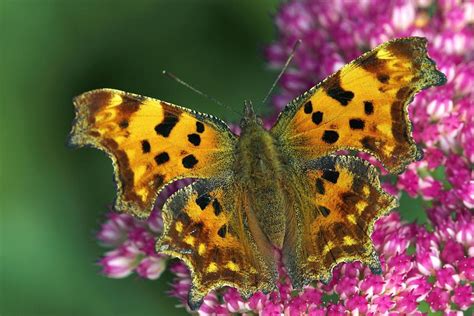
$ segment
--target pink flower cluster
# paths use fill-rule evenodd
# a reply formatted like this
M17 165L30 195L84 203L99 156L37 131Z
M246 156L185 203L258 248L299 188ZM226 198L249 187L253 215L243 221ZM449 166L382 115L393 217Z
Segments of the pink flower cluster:
M372 237L382 262L382 275L373 275L368 268L357 262L341 264L335 268L331 282L327 286L317 281L301 290L293 289L284 267L280 266L280 280L275 291L268 294L258 292L245 301L234 288L225 288L208 294L198 312L202 315L227 315L237 313L256 313L262 315L344 315L349 313L369 315L420 314L438 311L446 315L459 315L474 308L474 257L474 110L474 2L458 0L401 0L379 1L364 0L302 1L290 0L282 5L275 17L280 39L268 47L266 54L269 64L280 69L296 39L304 41L297 51L292 67L284 74L280 83L280 92L274 99L276 114L289 101L371 47L393 38L414 35L428 37L430 55L449 79L446 85L421 92L410 107L415 139L425 151L424 159L409 166L407 171L400 176L384 179L383 186L390 193L423 199L428 222L423 225L405 222L397 211L377 221ZM144 222L127 215L110 212L98 235L99 241L110 249L99 262L105 275L116 278L126 277L134 272L147 279L158 279L170 259L155 252L154 243L162 228L160 207L168 193L161 196L151 217ZM176 276L168 295L178 298L189 312L187 300L191 282L189 272L182 262L171 261L169 270ZM365 155L370 160L377 165L375 160ZM176 189L173 185L167 193Z
M429 214L436 214L431 231L420 225L403 223L396 212L379 220L372 236L377 250L381 255L382 275L372 274L369 268L357 262L342 264L335 268L331 282L327 285L317 282L300 290L293 289L284 267L280 266L280 280L277 291L267 294L258 292L245 301L234 288L226 288L213 292L206 296L198 312L202 315L227 315L231 313L257 313L265 315L279 314L298 315L305 313L312 315L342 315L346 311L369 315L380 315L395 312L406 314L421 314L420 305L424 301L428 309L456 315L455 311L466 310L474 303L474 296L471 285L474 280L474 222L471 214L460 212L456 217L444 215L435 210ZM147 222L141 222L126 214L109 213L109 218L103 225L98 237L103 243L116 248L106 254L100 263L106 275L117 278L124 277L135 271L144 278L156 279L164 269L167 258L156 254L153 249L154 239L161 229L159 211L157 208ZM169 270L176 275L169 294L179 299L186 308L191 279L188 270L182 262L173 262Z
M128 214L109 211L107 215L107 219L101 226L101 228L97 234L97 238L101 245L107 248L112 248L103 257L99 262L103 273L110 278L121 278L126 277L135 272L142 277L148 279L158 279L166 267L167 256L161 254L157 254L155 250L156 239L161 233L163 228L163 224L160 210L166 198L178 189L192 182L191 180L185 179L176 182L163 190L159 196L154 210L146 221L135 218Z
M109 212L107 221L102 225L101 229L97 235L98 240L102 245L113 249L105 253L105 256L98 262L102 267L104 274L112 278L121 278L129 276L132 272L136 271L141 276L148 279L158 279L166 267L166 261L167 257L156 253L155 249L156 237L162 232L162 223L161 216L158 212L154 212L146 222L138 220L131 216L123 213Z

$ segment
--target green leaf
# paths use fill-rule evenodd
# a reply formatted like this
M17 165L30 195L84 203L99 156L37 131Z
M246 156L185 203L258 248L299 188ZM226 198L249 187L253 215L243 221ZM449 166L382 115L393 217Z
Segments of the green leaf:
M421 301L418 305L417 309L421 312L423 313L427 313L431 312L431 310L429 304L425 301Z
M428 279L428 281L430 284L434 284L436 281L436 277L434 275L430 275Z
M406 253L406 254L411 256L412 255L416 253L416 244L409 244L411 245L407 248Z
M401 215L401 219L410 223L416 222L421 225L428 223L427 215L424 207L425 201L420 197L412 198L405 193L403 193L399 201L400 207L399 205L398 211Z
M335 293L330 294L324 293L322 299L324 305L328 305L329 303L336 304L338 303L339 299L339 295L338 295Z

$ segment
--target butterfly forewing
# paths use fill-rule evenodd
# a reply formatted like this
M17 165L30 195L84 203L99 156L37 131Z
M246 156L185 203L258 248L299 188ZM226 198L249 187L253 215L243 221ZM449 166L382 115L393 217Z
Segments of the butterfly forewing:
M158 100L107 88L84 93L74 99L76 110L76 119L71 134L70 143L79 146L90 145L106 151L114 162L115 178L118 188L118 193L115 205L116 209L142 216L149 215L158 192L170 181L177 178L207 178L216 176L230 169L232 162L232 149L236 139L225 124L216 118Z
M407 107L417 92L430 86L443 84L446 80L444 75L436 69L435 64L428 58L426 50L426 39L413 37L390 41L381 45L352 62L289 104L281 114L277 123L272 129L272 133L282 140L292 154L299 159L308 160L320 157L344 149L350 149L367 152L378 158L390 172L402 172L407 164L421 157L412 136Z

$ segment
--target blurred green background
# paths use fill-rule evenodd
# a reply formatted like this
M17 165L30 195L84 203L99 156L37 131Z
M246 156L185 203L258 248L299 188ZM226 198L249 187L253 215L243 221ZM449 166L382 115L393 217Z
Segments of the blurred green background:
M185 314L184 310L175 308L176 300L165 295L171 275L167 274L157 281L147 281L134 276L121 280L108 279L100 274L96 261L105 250L96 244L94 235L115 192L112 180L112 164L101 152L92 149L72 150L65 146L73 115L72 97L90 89L110 87L155 97L231 120L236 119L228 110L218 107L161 75L161 69L167 69L239 111L245 98L261 100L275 77L275 72L266 70L261 49L276 36L272 16L278 6L275 0L191 1L176 0L160 1L121 1L1 0L0 5L0 41L1 168L0 173L1 217L1 276L0 315L172 315Z

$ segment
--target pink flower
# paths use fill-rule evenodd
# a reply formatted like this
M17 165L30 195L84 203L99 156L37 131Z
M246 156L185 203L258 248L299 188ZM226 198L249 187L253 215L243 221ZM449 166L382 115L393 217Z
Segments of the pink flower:
M441 182L436 180L432 177L431 176L427 176L427 177L419 179L419 189L421 194L424 198L426 200L432 200L433 198L437 198L442 194L442 190L443 188Z
M149 256L151 257L144 258L139 264L136 269L137 273L141 276L148 279L153 280L158 279L166 268L166 260L163 259L163 256Z
M424 153L424 159L427 163L430 170L432 170L438 167L444 163L445 158L442 151L440 149L436 148L427 148Z
M474 256L470 256L469 258L461 259L458 264L459 269L461 277L469 281L474 281Z
M99 263L103 269L103 273L109 277L114 278L122 278L127 276L131 274L137 266L140 259L143 254L133 244L127 243L116 249L111 251L107 252L104 258L99 261Z
M431 292L426 299L426 300L430 305L431 308L436 311L442 311L446 310L448 302L449 302L449 296L448 292L442 290L442 289L438 288L434 288Z
M434 273L435 273L435 271L441 267L441 261L439 257L439 254L437 250L433 250L432 252L428 252L424 251L418 253L417 258L418 263L417 263L419 271L423 274L426 275L430 275Z
M416 172L417 171L411 170L413 169L409 169L403 173L399 178L398 185L399 189L403 190L411 196L414 197L417 195L419 188L419 178Z
M359 295L355 295L351 297L346 301L346 307L352 312L363 313L367 313L368 303L364 296Z
M127 239L127 232L133 227L135 223L133 217L127 214L121 214L113 212L108 212L108 220L103 224L101 229L97 235L97 239L105 246L117 246Z
M396 310L397 310L405 314L411 314L415 312L418 305L416 300L417 298L413 293L409 292L402 292L395 298L396 302Z
M428 277L417 273L413 276L409 278L406 279L406 290L410 291L410 293L411 293L417 297L417 302L419 302L424 299L427 294L429 293L432 288L432 286L428 281Z
M108 219L102 226L97 235L99 240L104 246L116 248L105 253L105 255L99 262L105 275L114 278L122 278L127 276L136 271L140 276L150 279L157 279L165 269L167 257L162 255L157 255L155 251L156 234L161 232L162 224L160 212L154 211L147 222L140 221L129 215L112 212L108 213Z
M429 102L426 108L427 114L429 114L432 120L438 120L443 118L447 116L452 111L453 107L453 101L449 98L443 95L441 95L431 100L433 101Z
M462 286L459 286L456 288L454 290L453 302L463 309L466 309L471 306L474 302L474 297L473 290L471 285L466 285Z
M455 262L465 257L464 249L462 245L458 243L451 239L449 239L445 244L440 256L443 261L448 262Z
M440 269L435 272L436 276L436 280L437 280L435 285L441 288L443 288L447 290L452 290L456 284L458 284L460 280L459 276L457 275L455 270L454 267L450 266L451 265L446 265L446 266Z
M392 300L390 296L391 295L381 295L383 296L378 296L373 299L372 298L373 308L369 311L374 314L379 313L385 313L389 311L393 308L395 304Z
M467 208L474 208L474 180L469 180L464 183L458 188L457 193L460 197Z

